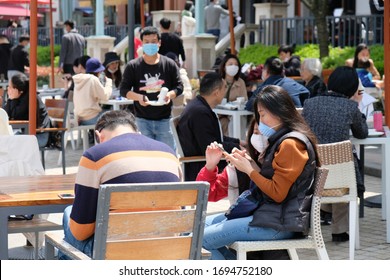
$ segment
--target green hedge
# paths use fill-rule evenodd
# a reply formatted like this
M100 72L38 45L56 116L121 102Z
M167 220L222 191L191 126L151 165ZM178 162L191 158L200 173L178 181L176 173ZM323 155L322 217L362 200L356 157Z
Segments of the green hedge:
M267 46L260 44L254 44L240 50L239 55L240 61L242 64L247 63L252 63L256 65L263 64L268 57L273 56L278 56L277 51L279 46ZM353 58L355 49L354 47L337 48L329 47L329 56L322 59L323 69L333 69L339 66L345 65L345 60L349 58ZM319 49L318 45L310 44L305 45L297 45L296 47L295 54L300 56L302 61L305 58L319 58ZM370 48L371 57L373 60L378 71L383 75L384 71L384 50L382 45L373 45L368 48Z
M37 51L37 57L38 65L43 66L50 66L51 63L50 58L50 46L44 46L46 47L38 46ZM61 46L59 45L54 45L54 50L55 62L57 59L57 63L54 64L57 65L58 65L58 58L60 51Z

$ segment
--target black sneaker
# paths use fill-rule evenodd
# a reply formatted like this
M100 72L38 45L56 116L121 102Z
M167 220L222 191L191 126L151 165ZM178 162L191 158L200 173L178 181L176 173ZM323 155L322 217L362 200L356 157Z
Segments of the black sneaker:
M321 224L322 225L331 225L332 215L332 213L326 212L322 210L320 210Z
M345 233L336 234L332 234L332 241L335 242L344 242L349 241L349 237L348 233L344 232Z

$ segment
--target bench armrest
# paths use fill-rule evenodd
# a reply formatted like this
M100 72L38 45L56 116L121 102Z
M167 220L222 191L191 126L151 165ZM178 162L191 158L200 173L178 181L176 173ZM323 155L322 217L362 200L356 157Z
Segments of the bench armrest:
M52 234L46 234L45 237L45 259L48 260L53 260L54 258L54 248L58 248L61 252L65 254L69 257L74 260L91 260L91 258L68 243L63 239L63 235L56 234L50 233Z

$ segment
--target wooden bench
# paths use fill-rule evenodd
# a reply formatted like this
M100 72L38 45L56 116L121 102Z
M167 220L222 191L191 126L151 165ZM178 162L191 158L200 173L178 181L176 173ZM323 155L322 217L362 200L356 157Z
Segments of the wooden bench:
M24 233L31 232L35 233L34 256L35 259L38 259L39 241L39 232L48 231L62 230L63 228L62 224L58 224L47 220L38 218L38 219L35 218L31 220L14 220L8 221L8 234L20 233Z
M99 191L93 251L92 258L79 251L63 239L63 235L46 234L46 259L54 259L54 248L57 248L72 259L152 260L163 259L202 259L201 251L208 198L209 183L203 182L179 182L177 183L155 183L131 184L101 185Z

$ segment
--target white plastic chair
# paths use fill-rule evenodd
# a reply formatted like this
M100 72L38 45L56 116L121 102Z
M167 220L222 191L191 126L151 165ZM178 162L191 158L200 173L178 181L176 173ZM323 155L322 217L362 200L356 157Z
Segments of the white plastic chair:
M352 144L349 140L345 141L327 144L322 144L318 145L318 151L322 166L329 169L329 174L326 183L325 183L323 195L321 199L321 203L349 203L349 250L350 260L354 259L354 250L360 248L358 211L357 202L357 187L355 169L352 147Z
M295 249L307 248L311 248L316 250L317 255L320 260L329 260L328 254L324 243L321 230L320 215L321 194L325 184L328 173L327 169L321 167L316 169L316 173L314 183L314 193L311 206L310 229L308 236L301 238L278 240L254 241L237 241L230 245L229 247L237 251L237 260L246 260L247 256L247 252L255 251L276 250L283 250L287 249L291 259L298 260L299 258Z
M35 135L13 135L11 136L0 136L0 176L23 176L44 175L44 170L42 165L38 143ZM23 233L30 243L34 244L35 250L35 258L38 259L38 249L43 246L44 238L44 232L39 232L38 236L34 232ZM40 214L38 215L34 215L34 219L39 219L46 220L49 216L49 214ZM14 221L17 222L24 222L22 221Z
M95 125L87 125L79 126L76 117L74 113L74 105L73 101L68 100L67 113L67 119L66 124L67 131L65 137L65 147L66 149L66 145L68 136L72 137L71 138L72 149L75 150L74 138L73 137L73 132L76 131L78 132L78 138L76 143L77 147L79 144L79 140L82 139L83 143L83 149L84 151L88 149L89 145L88 130L92 129L92 131L95 127Z
M4 109L0 108L0 135L13 135L13 131L11 126L9 124L9 118L7 113Z

